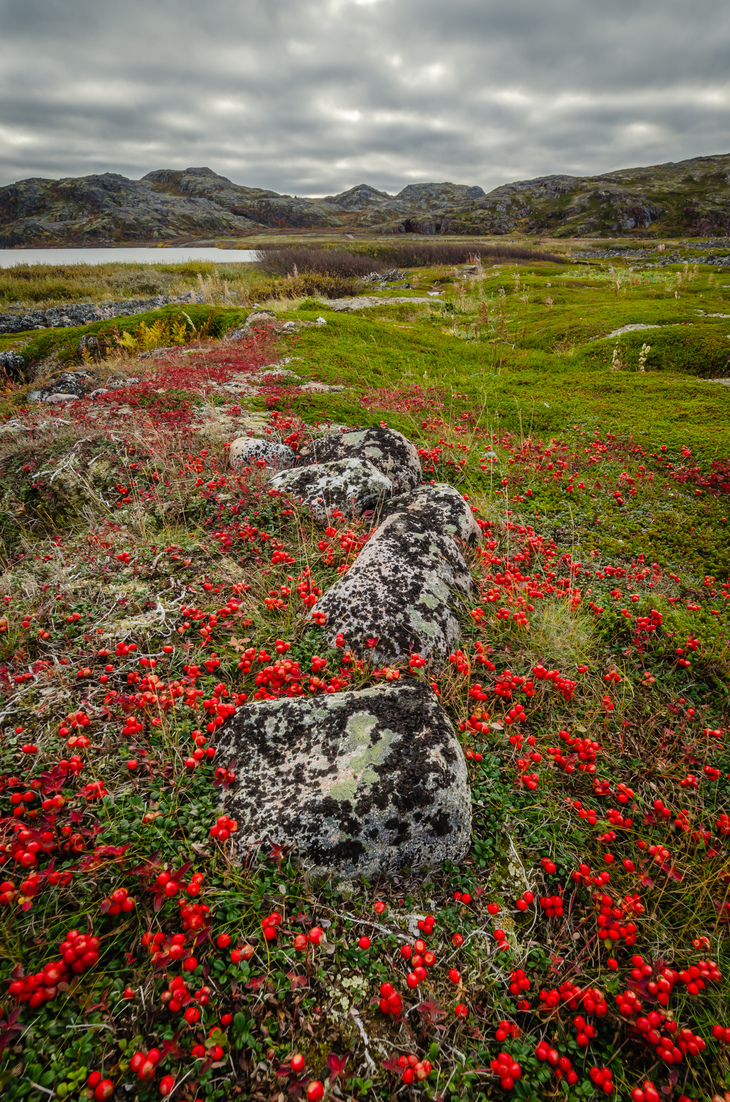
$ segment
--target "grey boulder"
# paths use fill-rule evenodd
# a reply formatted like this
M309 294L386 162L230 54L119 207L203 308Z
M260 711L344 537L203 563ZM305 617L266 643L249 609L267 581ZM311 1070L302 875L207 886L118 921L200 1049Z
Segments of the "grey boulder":
M245 436L237 438L231 443L229 451L229 464L236 469L255 466L261 461L268 467L284 470L294 466L296 455L290 447L274 439L258 438Z
M222 731L216 757L237 775L225 810L239 821L238 847L242 857L256 841L295 847L304 863L318 873L372 877L438 865L447 859L455 863L466 855L471 835L471 802L465 759L451 724L430 687L425 682L398 682L368 689L309 698L288 698L243 705Z
M22 377L23 370L25 366L25 360L23 356L13 351L0 352L0 365L11 379L18 380Z
M276 475L271 480L271 488L300 499L318 523L326 524L331 520L333 510L339 510L348 517L359 517L365 510L377 508L381 501L390 496L393 490L392 482L367 460L347 458L289 470Z
M411 441L395 430L376 425L367 428L329 434L311 441L300 450L297 461L298 466L328 462L339 459L352 458L367 460L393 482L398 493L419 486L423 478L417 450Z
M334 645L337 633L342 633L347 644L370 654L375 662L392 663L413 653L445 660L457 644L461 633L459 614L461 603L473 593L472 577L459 548L452 537L436 529L416 514L398 512L384 521L367 543L349 570L318 601L316 609L326 615L325 637Z
M472 543L481 539L481 532L471 509L461 493L448 483L424 484L409 493L395 495L381 505L378 515L381 521L396 513L405 512L418 516L435 530L442 531L467 543Z

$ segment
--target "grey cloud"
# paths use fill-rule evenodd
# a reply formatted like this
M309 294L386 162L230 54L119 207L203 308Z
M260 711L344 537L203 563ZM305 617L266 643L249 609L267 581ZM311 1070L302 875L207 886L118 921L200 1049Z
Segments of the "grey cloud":
M726 151L730 117L730 11L713 0L589 0L407 0L249 0L236 6L228 0L124 0L0 0L0 184L31 175L56 177L114 170L136 178L153 168L205 164L239 182L300 194L329 194L364 180L391 192L416 179L478 183L487 189L509 180L556 172L588 173Z

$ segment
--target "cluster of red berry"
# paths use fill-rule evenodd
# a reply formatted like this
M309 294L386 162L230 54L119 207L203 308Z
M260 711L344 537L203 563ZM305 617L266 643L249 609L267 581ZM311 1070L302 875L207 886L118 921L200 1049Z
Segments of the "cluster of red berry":
M612 1080L612 1071L608 1068L600 1068L594 1066L589 1069L589 1075L592 1082L606 1094L612 1094L614 1087Z
M8 992L10 997L22 1003L27 1003L31 1009L35 1009L45 1002L53 1001L58 994L59 984L68 982L70 974L80 975L98 963L100 943L99 939L92 935L81 935L77 929L71 929L64 940L59 946L61 960L49 962L39 972L11 981Z
M93 1093L93 1099L97 1102L103 1102L112 1097L114 1090L114 1084L111 1079L102 1077L102 1073L98 1071L93 1071L88 1075L87 1082L87 1086Z
M630 921L623 924L625 913L624 907L616 904L610 895L604 893L596 898L595 902L599 904L599 912L597 918L598 928L597 935L599 939L604 940L610 939L613 943L623 939L627 947L633 946L636 940L637 932L636 924ZM637 913L642 913L644 909L637 896L636 900L632 899L628 906Z
M395 1017L399 1017L402 1012L403 1005L401 996L395 990L390 982L386 982L380 985L380 996L379 1005L382 1013Z
M427 1060L419 1060L417 1056L413 1054L406 1055L402 1054L397 1059L396 1063L401 1072L403 1082L408 1085L413 1083L414 1081L421 1082L425 1081L431 1073L432 1069L432 1064Z
M540 898L539 903L548 918L558 917L562 916L564 912L563 907L563 900L558 894L551 896L545 896Z
M100 905L101 912L107 914L112 917L116 917L121 913L127 914L134 910L136 903L135 898L129 894L128 889L121 887L114 890L111 895L103 900Z
M417 939L412 947L407 944L401 946L400 954L403 959L410 962L411 969L406 978L407 985L411 988L417 987L419 983L427 978L427 969L434 966L436 962L436 954L428 950L425 942L421 939Z
M566 702L570 701L578 683L561 675L558 670L547 670L543 665L538 665L533 668L532 673L537 680L542 680L549 681L553 686L556 691L560 692Z
M210 836L222 842L227 841L230 836L238 831L238 822L230 818L226 815L220 815L217 819L215 824L211 827L209 832Z
M530 981L523 969L515 969L510 974L509 992L514 996L518 996L530 989ZM529 1005L523 998L518 1003L518 1009L523 1010L528 1009Z
M501 1087L505 1090L513 1090L516 1080L520 1080L522 1073L521 1066L507 1052L500 1052L497 1058L490 1060L490 1066L495 1075L499 1077Z
M527 910L529 905L533 903L534 899L534 894L529 890L524 892L522 896L515 902L515 906L518 911L523 912Z
M536 1046L535 1054L540 1062L547 1062L559 1080L565 1079L571 1087L578 1081L578 1075L573 1068L569 1057L565 1055L561 1056L558 1050L543 1041Z
M517 1039L521 1036L521 1031L519 1026L506 1020L502 1020L498 1024L495 1035L496 1039L500 1044L503 1043L510 1037Z

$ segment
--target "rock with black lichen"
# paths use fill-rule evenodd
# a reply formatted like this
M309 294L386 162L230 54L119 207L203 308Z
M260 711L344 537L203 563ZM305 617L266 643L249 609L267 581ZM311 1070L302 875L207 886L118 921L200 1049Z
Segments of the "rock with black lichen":
M407 491L421 484L422 472L417 450L412 442L396 430L376 425L361 429L352 429L345 432L332 433L309 442L298 452L297 467L341 459L351 458L367 460L392 482L397 492Z
M266 466L280 470L285 470L293 466L296 458L293 450L281 442L267 438L260 438L246 436L237 438L231 443L229 451L229 462L232 467L239 469L256 466L259 462L263 462Z
M471 574L456 541L414 513L398 512L384 521L369 540L351 567L317 602L317 611L326 614L325 638L333 645L338 632L343 634L348 645L371 655L374 662L390 664L415 653L438 660L445 659L461 638L459 615L462 604L474 592ZM373 648L367 641L377 639Z
M444 532L465 542L472 543L481 539L481 532L470 506L459 491L448 483L423 484L408 493L398 494L383 502L377 515L382 522L390 516L400 512L406 512L421 518L435 530Z
M288 698L243 705L222 730L215 758L237 775L225 810L239 821L238 846L243 856L255 842L295 847L304 863L316 872L346 877L392 875L407 867L412 870L437 866L447 859L458 864L469 848L471 833L471 801L465 760L451 723L427 683L401 681L360 691L305 698Z
M378 508L381 502L390 497L393 491L393 483L367 460L347 458L288 470L274 476L271 480L271 487L300 500L318 522L324 524L331 522L333 510L339 510L348 517L359 517L364 511Z

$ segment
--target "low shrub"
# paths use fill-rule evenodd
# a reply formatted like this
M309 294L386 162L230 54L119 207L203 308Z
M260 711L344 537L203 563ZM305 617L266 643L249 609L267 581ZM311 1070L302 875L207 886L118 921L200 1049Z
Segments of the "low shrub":
M304 248L285 247L261 250L259 263L263 270L272 274L297 277L300 273L308 276L313 273L334 277L349 279L368 275L374 270L382 270L386 265L381 261L347 252L322 248Z

